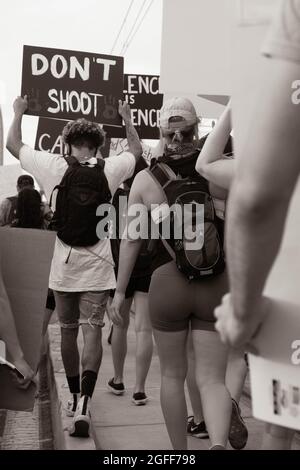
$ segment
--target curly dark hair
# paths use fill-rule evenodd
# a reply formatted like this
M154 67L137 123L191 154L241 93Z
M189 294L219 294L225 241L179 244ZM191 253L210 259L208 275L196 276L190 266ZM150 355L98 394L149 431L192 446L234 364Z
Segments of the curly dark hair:
M62 134L64 143L70 146L72 145L78 147L85 145L90 149L97 149L103 146L105 142L105 133L98 123L90 122L83 118L74 121L70 121L64 128Z

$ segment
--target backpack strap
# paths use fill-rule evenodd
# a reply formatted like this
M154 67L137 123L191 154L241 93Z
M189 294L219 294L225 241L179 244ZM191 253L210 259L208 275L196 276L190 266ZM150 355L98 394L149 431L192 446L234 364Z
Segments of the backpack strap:
M64 155L63 157L66 162L68 165L69 166L77 164L79 164L79 162L74 156L70 155Z
M161 163L156 163L152 168L148 169L148 171L152 178L155 182L157 184L163 189L167 187L170 182L176 180L176 176L175 174L168 165Z
M164 190L172 180L173 182L176 178L176 174L165 164L161 163L156 163L153 167L148 169L148 171L156 185L159 186L160 190ZM173 260L176 261L176 255L174 251L168 242L160 235L160 239L164 246L167 251Z
M97 161L96 166L100 167L103 171L105 166L105 161L106 160L97 158Z

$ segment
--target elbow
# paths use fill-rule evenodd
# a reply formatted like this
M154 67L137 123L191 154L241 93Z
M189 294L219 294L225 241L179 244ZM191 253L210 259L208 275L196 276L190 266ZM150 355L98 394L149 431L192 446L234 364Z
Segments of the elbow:
M133 154L136 160L140 159L142 156L143 152L143 148L142 147L138 147L132 151Z
M9 138L8 137L6 144L6 148L15 158L19 159L19 154L22 144L23 143L17 143L13 141Z
M196 164L195 170L196 168L197 173L204 177L207 177L207 164L204 163L203 160L198 160Z

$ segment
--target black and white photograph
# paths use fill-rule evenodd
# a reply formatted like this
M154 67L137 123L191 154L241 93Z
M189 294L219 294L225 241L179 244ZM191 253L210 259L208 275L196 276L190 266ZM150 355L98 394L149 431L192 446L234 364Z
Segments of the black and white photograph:
M0 22L0 459L5 464L35 462L42 454L49 462L135 467L143 465L196 465L217 462L238 455L224 452L219 459L213 451L239 451L238 462L245 465L251 456L273 458L269 451L284 451L285 458L300 448L300 64L300 0L75 0L2 0Z

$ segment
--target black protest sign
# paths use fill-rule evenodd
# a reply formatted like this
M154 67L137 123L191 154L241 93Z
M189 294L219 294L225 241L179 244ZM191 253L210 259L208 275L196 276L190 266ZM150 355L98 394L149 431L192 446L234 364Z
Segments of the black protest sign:
M132 119L133 124L137 131L141 139L159 139L159 112L163 103L163 95L159 93L159 76L153 75L140 75L126 74L124 77L124 92L125 98L130 105L131 109Z
M36 150L49 152L55 154L60 154L62 155L68 151L64 146L62 138L62 133L65 126L69 121L57 119L50 119L40 117L38 123L35 144L35 148ZM119 138L120 129L122 133L122 128L111 126L103 126L103 130L105 131L106 135L106 140L112 138ZM126 136L125 129L124 131Z
M50 152L50 153L63 155L67 153L68 151L63 142L62 137L62 133L64 128L68 121L64 120L43 118L39 118L36 136L35 145L35 150ZM106 140L105 144L103 148L101 148L101 153L103 157L107 157L109 154L110 138L116 138L118 133L117 131L119 128L112 126L104 126L103 128L106 133Z
M83 117L89 120L113 126L121 126L121 119L118 113L118 100L123 98L123 58L115 56L57 49L28 46L24 46L23 55L22 84L21 96L28 95L28 114L36 116L73 120Z

